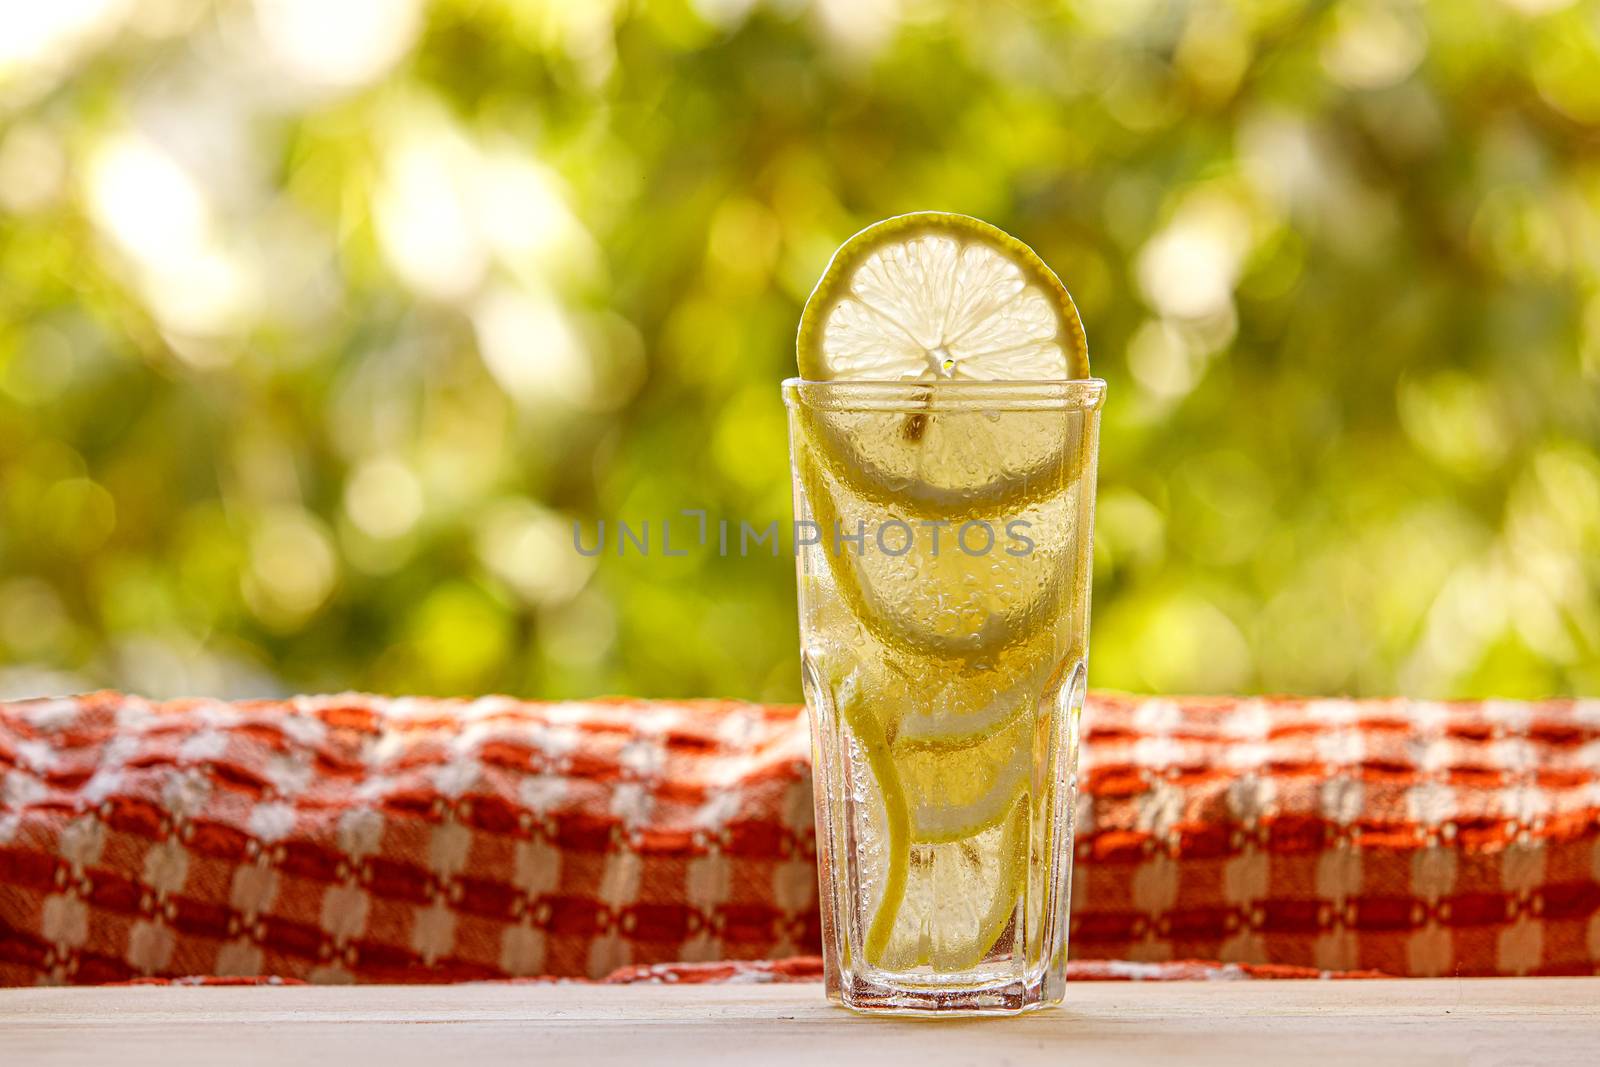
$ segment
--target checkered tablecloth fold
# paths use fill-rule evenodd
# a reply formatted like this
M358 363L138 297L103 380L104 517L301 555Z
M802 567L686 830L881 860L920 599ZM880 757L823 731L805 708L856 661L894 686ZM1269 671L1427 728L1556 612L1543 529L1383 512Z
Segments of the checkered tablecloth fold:
M803 710L714 701L445 701L345 695L269 702L166 702L102 693L77 698L0 704L0 984L87 983L184 976L266 976L319 982L458 981L545 975L599 977L668 963L776 959L814 952L819 940L807 737ZM1111 967L1194 959L1327 971L1375 970L1395 974L1594 973L1600 956L1600 702L1433 704L1429 703L1096 697L1087 711L1072 924L1073 955L1131 961Z

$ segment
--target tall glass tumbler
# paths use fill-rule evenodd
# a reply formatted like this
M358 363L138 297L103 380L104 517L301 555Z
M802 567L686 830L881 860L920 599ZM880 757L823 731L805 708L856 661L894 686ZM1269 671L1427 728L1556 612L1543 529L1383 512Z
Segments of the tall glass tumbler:
M1099 380L1040 382L820 382L786 381L794 484L803 681L811 721L826 980L829 997L864 1012L1009 1014L1059 1002L1064 990L1079 725L1085 692L1098 422L1106 386Z

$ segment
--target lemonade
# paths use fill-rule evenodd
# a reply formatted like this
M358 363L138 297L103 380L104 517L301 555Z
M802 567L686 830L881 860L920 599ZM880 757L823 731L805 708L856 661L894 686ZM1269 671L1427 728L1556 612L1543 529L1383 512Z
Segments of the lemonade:
M1093 493L1101 383L1088 378L1082 329L1067 291L1026 247L987 225L959 216L920 214L880 223L843 246L808 306L799 337L802 378L787 382L797 519L808 531L798 558L804 684L812 719L826 965L830 995L859 1010L1009 1012L1056 1002L1062 995L1079 717L1085 690Z

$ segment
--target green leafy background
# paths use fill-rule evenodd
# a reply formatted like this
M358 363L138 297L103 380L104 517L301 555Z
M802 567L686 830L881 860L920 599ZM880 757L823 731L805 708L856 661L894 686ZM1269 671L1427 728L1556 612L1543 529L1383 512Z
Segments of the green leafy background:
M112 684L152 694L248 695L334 689L569 696L603 693L798 698L792 560L578 556L571 521L659 519L689 507L758 523L790 516L785 429L777 382L792 370L797 313L834 246L868 221L920 207L978 214L1029 241L1069 284L1083 313L1096 372L1111 383L1102 447L1091 680L1138 690L1536 696L1600 690L1600 6L1559 0L972 2L930 0L547 0L5 4L0 23L0 692L11 696Z

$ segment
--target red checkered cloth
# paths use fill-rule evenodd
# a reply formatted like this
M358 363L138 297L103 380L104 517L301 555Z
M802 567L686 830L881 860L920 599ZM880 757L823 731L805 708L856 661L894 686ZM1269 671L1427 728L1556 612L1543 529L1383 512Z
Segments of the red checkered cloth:
M162 704L106 693L0 707L0 984L116 981L141 976L268 974L320 982L451 981L545 974L602 976L628 963L781 957L812 950L819 940L806 736L795 710L729 703L613 701L532 705L494 697L468 703L341 696L233 704L188 701Z
M1087 714L1070 946L1075 954L1150 961L1192 957L1341 969L1370 969L1404 976L1586 974L1600 972L1600 701L1434 703L1396 700L1162 699L1097 695Z
M816 950L818 928L806 732L800 709L719 702L459 702L344 696L273 702L151 702L108 694L0 705L0 984L99 982L194 975L320 981L448 981L542 975L602 977L630 964L779 958ZM1096 695L1088 712L1072 934L1074 955L1151 962L1196 957L1254 966L1233 972L1257 977L1281 967L1419 974L1594 973L1600 950L1600 702L1441 704L1390 702L1137 699ZM1141 970L1141 977L1224 973L1192 963ZM1112 973L1128 964L1078 964Z

